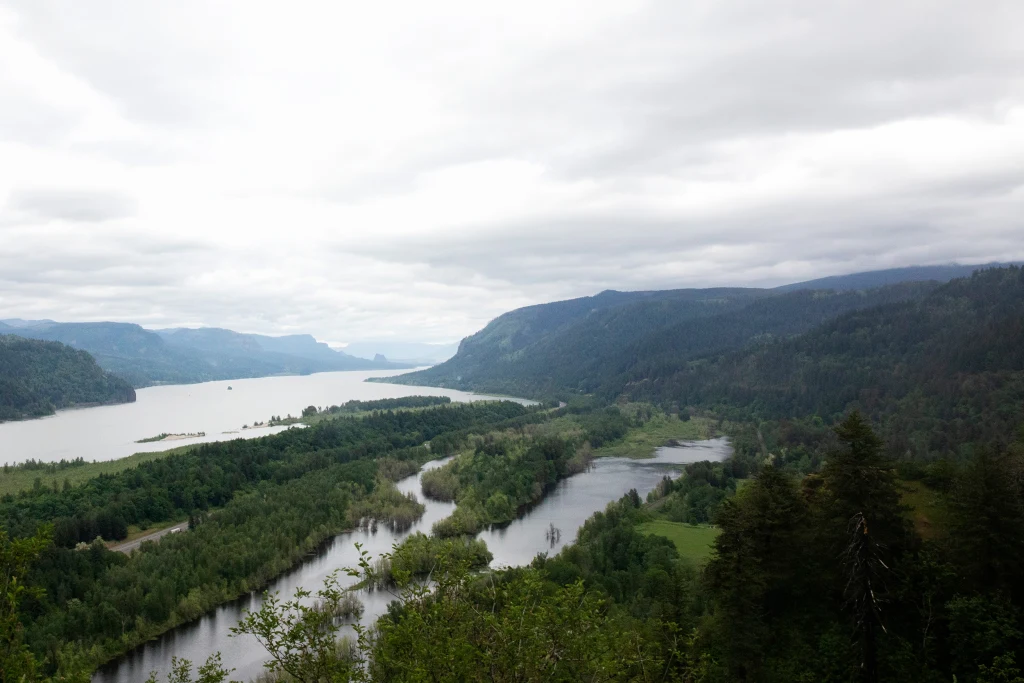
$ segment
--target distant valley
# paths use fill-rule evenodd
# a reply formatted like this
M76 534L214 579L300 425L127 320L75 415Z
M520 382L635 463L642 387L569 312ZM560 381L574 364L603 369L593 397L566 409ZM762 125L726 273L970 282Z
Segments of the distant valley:
M10 334L22 337L57 342L86 351L94 357L101 368L124 378L137 388L159 384L179 384L228 379L347 370L394 369L414 367L408 364L362 359L332 349L309 335L291 335L279 337L242 333L216 328L147 330L136 324L109 322L81 323L13 320L0 322L0 334Z

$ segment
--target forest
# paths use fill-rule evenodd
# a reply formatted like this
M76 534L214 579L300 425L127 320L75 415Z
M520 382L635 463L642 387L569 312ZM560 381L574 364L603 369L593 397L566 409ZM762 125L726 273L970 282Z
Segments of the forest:
M24 645L36 675L82 676L97 665L236 596L261 587L331 537L368 520L395 525L407 524L422 513L422 505L399 494L389 482L416 471L423 462L465 444L474 434L524 426L547 417L542 410L506 401L438 405L426 410L375 410L372 401L363 405L371 411L358 418L343 417L257 439L205 444L70 488L35 490L3 498L0 546L6 579L20 575L14 560L20 546L43 539L28 582L33 588L20 597L20 613L11 612L12 602L4 603L5 636ZM190 532L171 535L130 555L109 551L102 541L123 538L129 527L188 518Z
M316 603L280 597L267 601L234 629L259 636L272 656L269 681L684 681L710 683L737 681L965 681L971 683L1017 683L1021 678L1024 597L1019 580L1024 555L1024 493L1020 487L1024 450L1024 433L1005 450L983 451L953 468L937 495L948 512L940 529L922 536L907 505L907 487L883 442L860 413L852 412L833 429L834 444L820 470L804 476L760 453L724 463L694 463L681 480L663 484L645 501L633 490L584 523L574 543L552 558L540 554L530 566L479 574L480 555L465 544L446 544L415 535L389 557L399 569L387 575L401 587L384 617L339 640L344 623L330 617L346 601L347 592L332 578L315 594ZM720 529L711 558L700 565L682 556L670 540L643 532L644 524L661 516L711 516ZM214 657L196 671L190 662L179 660L173 681L227 681L231 674ZM382 564L365 555L357 570L368 581L379 575ZM429 565L433 586L409 580Z
M89 354L57 342L31 340L12 335L0 335L0 422L51 415L58 409L79 406L131 402L135 401L135 391L126 381L101 369Z

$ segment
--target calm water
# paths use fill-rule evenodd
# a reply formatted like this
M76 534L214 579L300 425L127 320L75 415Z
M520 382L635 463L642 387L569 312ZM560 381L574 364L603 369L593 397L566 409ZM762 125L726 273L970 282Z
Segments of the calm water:
M210 382L198 384L151 387L138 390L136 403L61 411L55 415L40 419L0 424L0 464L21 462L31 459L48 462L81 457L89 461L112 460L139 452L159 451L182 445L236 438L264 436L279 431L285 427L240 430L245 425L266 420L273 415L299 415L304 407L336 405L352 399L367 400L417 395L449 396L454 401L473 401L492 397L451 390L364 382L367 377L395 375L393 370L319 373L305 376L285 376ZM194 433L205 432L207 437L140 444L135 441L161 434Z
M493 567L528 564L539 552L556 553L563 545L572 541L582 522L633 487L644 497L664 475L674 473L681 464L706 460L723 460L733 452L726 438L658 450L654 458L643 460L612 458L597 460L589 471L563 481L542 501L509 526L480 533L494 555ZM213 652L221 652L225 666L236 668L232 680L250 680L259 674L266 659L265 651L250 637L229 637L229 628L236 625L245 610L257 607L261 601L258 595L249 595L144 645L95 674L92 683L128 683L145 680L150 671L157 670L164 679L173 655L201 663ZM315 591L332 570L355 565L358 558L353 544L358 541L373 555L388 551L394 542L417 530L428 534L434 522L452 513L455 504L426 500L421 496L420 478L417 474L398 483L403 492L414 491L427 506L422 519L408 531L396 534L382 527L376 534L362 531L339 535L320 553L275 581L268 589L288 596L299 585ZM366 608L362 623L369 624L385 611L391 596L387 591L363 592L359 596ZM545 533L553 523L561 532L561 540L552 545ZM443 464L436 461L425 466L426 470Z

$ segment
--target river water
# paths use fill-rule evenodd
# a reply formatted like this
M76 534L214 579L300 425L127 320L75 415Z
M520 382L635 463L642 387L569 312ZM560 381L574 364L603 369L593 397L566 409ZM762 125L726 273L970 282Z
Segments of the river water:
M658 449L654 458L639 460L619 458L597 459L588 471L561 481L543 500L506 527L482 532L478 537L485 540L494 557L492 567L528 564L539 553L553 554L574 540L577 531L587 518L634 487L644 497L665 475L677 472L680 465L705 460L724 460L733 452L727 439L721 438ZM94 674L93 683L131 683L145 680L151 671L157 671L164 681L174 655L198 663L219 651L226 666L235 669L230 679L248 681L260 674L267 657L261 646L250 636L230 637L229 628L237 624L245 610L257 608L262 598L256 593L225 605L142 646ZM398 482L399 490L416 493L427 507L424 516L407 531L396 533L382 527L375 533L360 531L339 534L323 550L272 582L268 589L288 598L299 585L315 591L334 569L356 566L358 557L354 544L358 541L373 557L388 550L408 534L417 531L429 533L432 524L452 513L455 504L424 499L421 492L421 473ZM387 591L360 592L359 597L366 607L362 623L370 624L385 611L391 596ZM560 539L551 542L546 533L553 524L561 533ZM443 460L426 464L423 471L442 465ZM353 580L344 575L343 583L350 584Z
M320 373L303 376L282 376L141 388L134 403L62 411L45 418L0 424L0 464L23 462L30 459L51 462L81 457L88 461L114 460L139 452L160 451L179 446L204 442L263 436L279 431L286 427L241 430L242 426L266 421L273 415L299 415L304 407L338 405L352 399L368 400L417 395L449 396L454 401L468 401L494 398L455 390L364 382L366 378L395 375L395 371L380 370ZM139 444L135 441L163 434L185 434L205 432L206 437Z

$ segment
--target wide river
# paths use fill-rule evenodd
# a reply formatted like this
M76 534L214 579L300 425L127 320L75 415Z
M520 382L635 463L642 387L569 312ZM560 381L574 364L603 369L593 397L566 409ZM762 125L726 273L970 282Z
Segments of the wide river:
M540 552L553 554L574 540L577 531L587 518L634 487L644 497L665 475L677 471L679 465L704 460L723 460L733 452L728 441L724 438L659 449L653 458L642 460L612 458L598 459L588 471L562 481L541 502L507 527L483 532L478 537L484 539L494 556L493 567L527 564ZM220 652L225 666L235 669L230 679L248 681L259 675L268 656L259 644L249 636L231 637L229 631L248 609L257 608L262 597L254 593L221 607L142 646L94 674L93 683L129 683L145 680L151 671L157 671L164 681L174 655L201 664L211 653ZM426 505L425 515L408 531L396 533L382 527L375 533L359 531L338 535L319 552L274 581L268 588L288 597L299 586L315 590L331 572L339 568L356 566L357 554L354 545L357 541L374 556L390 550L392 545L414 531L429 533L432 523L450 514L455 505L425 499L421 494L420 474L402 480L397 486L404 492L415 492ZM359 597L366 607L362 623L369 624L385 611L391 596L387 591L360 591ZM545 533L552 524L561 531L561 538L552 542ZM439 466L440 462L427 463L424 470ZM409 387L398 387L398 391L411 391Z
M45 418L0 424L0 464L23 462L30 459L51 462L81 457L88 461L114 460L139 452L159 451L182 445L272 434L284 427L241 430L243 426L266 421L272 416L299 415L304 407L337 405L353 399L368 400L417 395L450 396L454 402L495 398L455 390L364 382L366 378L398 374L387 370L319 373L305 376L283 376L152 387L138 390L136 403L66 410ZM160 434L185 434L205 432L205 437L161 442L135 443Z

